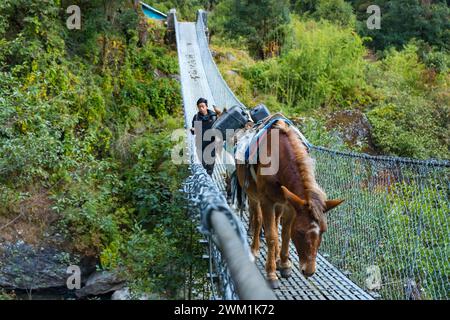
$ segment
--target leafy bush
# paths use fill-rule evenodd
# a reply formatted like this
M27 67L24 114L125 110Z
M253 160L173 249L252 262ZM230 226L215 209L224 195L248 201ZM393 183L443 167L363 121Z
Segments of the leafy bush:
M289 51L281 57L265 62L261 62L249 68L244 74L262 91L275 93L280 101L297 110L307 110L330 104L335 105L350 105L358 98L360 89L364 84L364 66L363 55L365 51L362 40L349 29L342 29L324 21L320 22L309 21L305 22L293 21L293 28L294 32Z
M195 224L182 212L171 212L170 225L164 223L164 227L156 227L150 234L138 226L134 228L131 236L124 246L125 255L121 262L127 266L127 273L131 289L133 293L151 292L159 295L159 298L168 299L189 299L191 292L201 292L203 285L204 270L208 267L204 263L198 260L203 248L198 244L199 237L194 228Z
M448 132L449 96L444 94L449 80L448 75L442 74L429 77L429 72L419 58L416 45L409 45L402 51L391 50L383 61L371 68L368 77L380 97L376 105L368 114L368 118L372 125L374 141L380 149L385 153L418 158L448 158L450 150L448 148Z
M423 53L423 58L422 58L427 67L435 70L440 73L445 74L443 73L448 73L450 69L450 54L443 51L438 51L433 49Z
M202 249L198 244L199 235L195 230L195 222L188 214L184 197L179 191L181 182L187 177L188 171L186 166L175 165L171 159L171 151L174 144L171 140L171 131L181 126L180 119L175 120L166 118L160 122L152 121L152 132L137 139L131 149L137 156L136 162L127 173L126 187L127 193L136 211L136 221L140 224L135 226L128 241L122 243L124 255L121 262L125 267L131 280L132 289L139 292L152 292L160 294L167 298L185 298L189 288L184 287L188 282L192 286L201 282L205 266L195 259L201 254ZM186 278L190 273L190 279Z
M430 126L434 121L433 112L423 112L427 109L427 105L419 99L412 99L407 95L402 95L403 100L401 105L389 104L382 107L377 107L368 114L371 123L374 129L373 134L376 143L385 153L408 157L418 157L422 158L437 157L445 155L446 151L434 137L437 132L432 130L440 130L440 128L435 126ZM423 132L422 136L417 134L418 131Z
M0 301L5 300L3 301L10 300L14 300L16 298L15 295L16 294L10 294L3 291L5 290L1 289L0 292Z
M353 9L351 5L347 2L343 0L320 0L316 5L315 10L311 17L318 19L325 19L344 27L350 27L354 28L356 25L356 18L353 13Z
M421 197L417 197L416 190L417 186L405 184L398 184L388 199L391 203L391 210L386 212L387 224L388 225L386 246L390 248L384 256L382 266L394 270L398 274L411 276L410 282L419 290L415 299L441 299L446 297L450 289L447 277L450 271L449 264L442 261L448 253L448 233L444 226L448 223L448 210L450 209L443 190L439 190L436 186L421 189ZM410 274L413 267L414 275ZM402 197L395 196L400 193ZM432 203L432 208L428 205Z
M277 54L278 50L274 48L283 45L287 32L286 25L289 21L289 8L287 0L263 0L253 1L223 0L216 8L212 18L212 32L227 36L233 38L241 36L245 41L252 55L256 57L264 59Z

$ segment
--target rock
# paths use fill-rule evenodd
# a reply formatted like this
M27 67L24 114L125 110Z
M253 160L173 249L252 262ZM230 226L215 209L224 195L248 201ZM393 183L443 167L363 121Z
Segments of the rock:
M68 275L66 273L68 267L75 258L71 254L64 252L52 247L42 246L35 248L21 240L15 243L0 243L0 287L9 290L44 290L58 288L67 288L66 283Z
M168 76L170 77L168 78L175 80L179 82L181 82L181 79L179 75L177 74L172 74Z
M131 300L131 296L129 290L129 288L125 288L115 291L111 297L111 300Z
M162 299L164 298L157 294L153 293L145 293L140 295L137 299L133 298L128 287L125 287L125 288L115 291L111 297L111 300L139 300L143 301L154 300L164 300Z
M237 60L237 59L233 54L229 52L226 53L218 52L210 49L212 57L217 61L228 61L233 62Z
M82 284L86 283L88 279L88 277L96 271L97 265L99 262L98 257L94 256L84 256L80 258L80 263L79 263L82 275Z
M211 54L213 58L215 58L219 55L217 51L210 49Z
M235 76L239 74L235 71L233 70L229 70L225 72L227 73L226 74L231 76Z
M155 77L155 78L159 79L160 78L167 78L167 75L163 72L157 69L154 69L153 73Z
M142 300L140 301L147 300L145 301L154 300L166 300L163 297L158 294L152 293L154 294L144 294L140 296L138 300Z
M366 116L360 110L345 110L332 113L333 114L328 115L326 124L328 131L335 131L338 137L348 144L352 146L364 147L363 152L372 153L376 153L371 134L372 128Z
M232 54L228 52L227 52L225 56L228 61L235 61L237 60L235 56Z
M88 296L99 295L107 294L108 293L119 290L125 287L125 280L116 273L112 272L101 271L93 273L88 279L85 286L83 287L75 293L78 298L84 298Z

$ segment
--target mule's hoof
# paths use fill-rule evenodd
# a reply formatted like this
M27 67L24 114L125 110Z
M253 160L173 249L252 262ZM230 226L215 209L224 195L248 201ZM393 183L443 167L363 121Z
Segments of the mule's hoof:
M272 290L279 289L280 287L280 283L278 279L274 280L268 280L269 285Z
M292 265L290 261L287 261L289 262L283 264L279 258L276 262L276 270L279 271L283 270L284 269L291 269Z
M289 278L291 276L292 272L292 268L283 268L285 269L280 269L280 273L282 278Z

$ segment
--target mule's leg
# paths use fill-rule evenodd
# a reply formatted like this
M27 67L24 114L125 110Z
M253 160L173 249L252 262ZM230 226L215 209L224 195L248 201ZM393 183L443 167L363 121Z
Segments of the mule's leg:
M255 222L254 222L256 214L256 206L252 204L253 200L249 199L249 224L247 232L248 232L248 235L253 235L254 233L254 226Z
M277 231L277 235L278 234L278 230L283 212L283 208L280 206L275 206L275 227ZM280 258L280 248L279 244L277 244L275 254L277 265L278 265Z
M258 258L260 246L260 233L262 225L262 215L261 208L258 202L254 200L250 199L249 200L249 206L250 216L252 220L253 232L253 236L251 249L254 256Z
M276 227L274 209L273 204L267 201L261 203L261 207L262 211L264 228L265 232L264 233L268 249L266 264L267 279L272 289L276 289L280 286L276 272L276 248L278 245L278 231Z
M291 236L291 227L295 217L295 213L287 211L284 215L282 221L282 237L281 256L281 260L279 264L279 268L282 278L289 278L292 272L292 268L291 263L289 260L289 247Z

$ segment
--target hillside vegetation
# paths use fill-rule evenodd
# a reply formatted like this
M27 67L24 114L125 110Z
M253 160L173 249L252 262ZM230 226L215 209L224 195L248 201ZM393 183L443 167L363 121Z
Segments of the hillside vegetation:
M273 112L279 110L293 117L302 117L303 129L313 143L338 148L347 148L375 153L425 159L430 158L450 159L450 105L449 86L450 82L449 25L450 10L444 1L431 1L430 5L417 1L379 1L384 13L380 30L368 30L366 24L368 3L361 1L276 1L284 10L271 10L275 1L259 1L259 6L247 7L246 1L224 0L217 5L210 19L213 49L218 52L216 60L225 77L243 102L251 107L259 103L266 103ZM339 117L344 113L361 114L370 124L372 133L356 144L342 139L347 119ZM421 19L409 25L410 33L403 29L407 26L396 22L405 14L393 16L398 13L400 2ZM264 21L253 17L268 12L281 18ZM272 32L262 39L257 33L266 22ZM334 118L339 118L341 122L336 126ZM239 20L244 26L230 22ZM231 54L235 59L227 59L227 53ZM428 32L422 31L426 23ZM251 10L257 11L254 15L250 15ZM286 17L286 10L291 14Z
M174 76L178 73L176 51L165 43L165 26L144 18L132 1L77 1L83 11L82 30L68 30L65 25L69 3L53 0L40 1L8 0L0 2L0 171L0 227L20 215L18 222L1 230L0 241L24 240L39 247L55 242L58 247L79 254L98 258L97 268L108 270L121 270L135 292L155 293L167 298L185 297L189 291L185 285L192 284L197 272L204 272L204 266L198 268L194 258L199 256L194 226L186 213L183 197L178 191L187 174L187 168L174 165L170 160L171 134L174 129L182 127L180 87ZM62 235L63 241L53 240Z
M0 5L0 179L0 243L26 243L36 247L53 246L77 256L94 258L96 269L120 272L135 298L144 293L160 299L201 297L207 267L201 259L202 251L196 226L186 209L185 199L179 190L189 173L187 166L176 166L170 159L172 130L184 127L176 51L167 41L165 24L146 19L135 0L1 0ZM193 21L198 7L210 10L209 22L212 50L219 67L230 86L249 108L264 102L273 112L281 111L295 120L312 143L333 148L418 158L450 159L450 53L449 1L385 0L376 1L383 13L380 30L369 30L366 25L368 1L320 0L169 0L150 3L164 12L177 7L179 19ZM68 5L78 5L82 10L82 30L69 30L66 26ZM0 287L0 299L15 297ZM364 130L354 123L364 123ZM352 137L353 131L363 134Z

